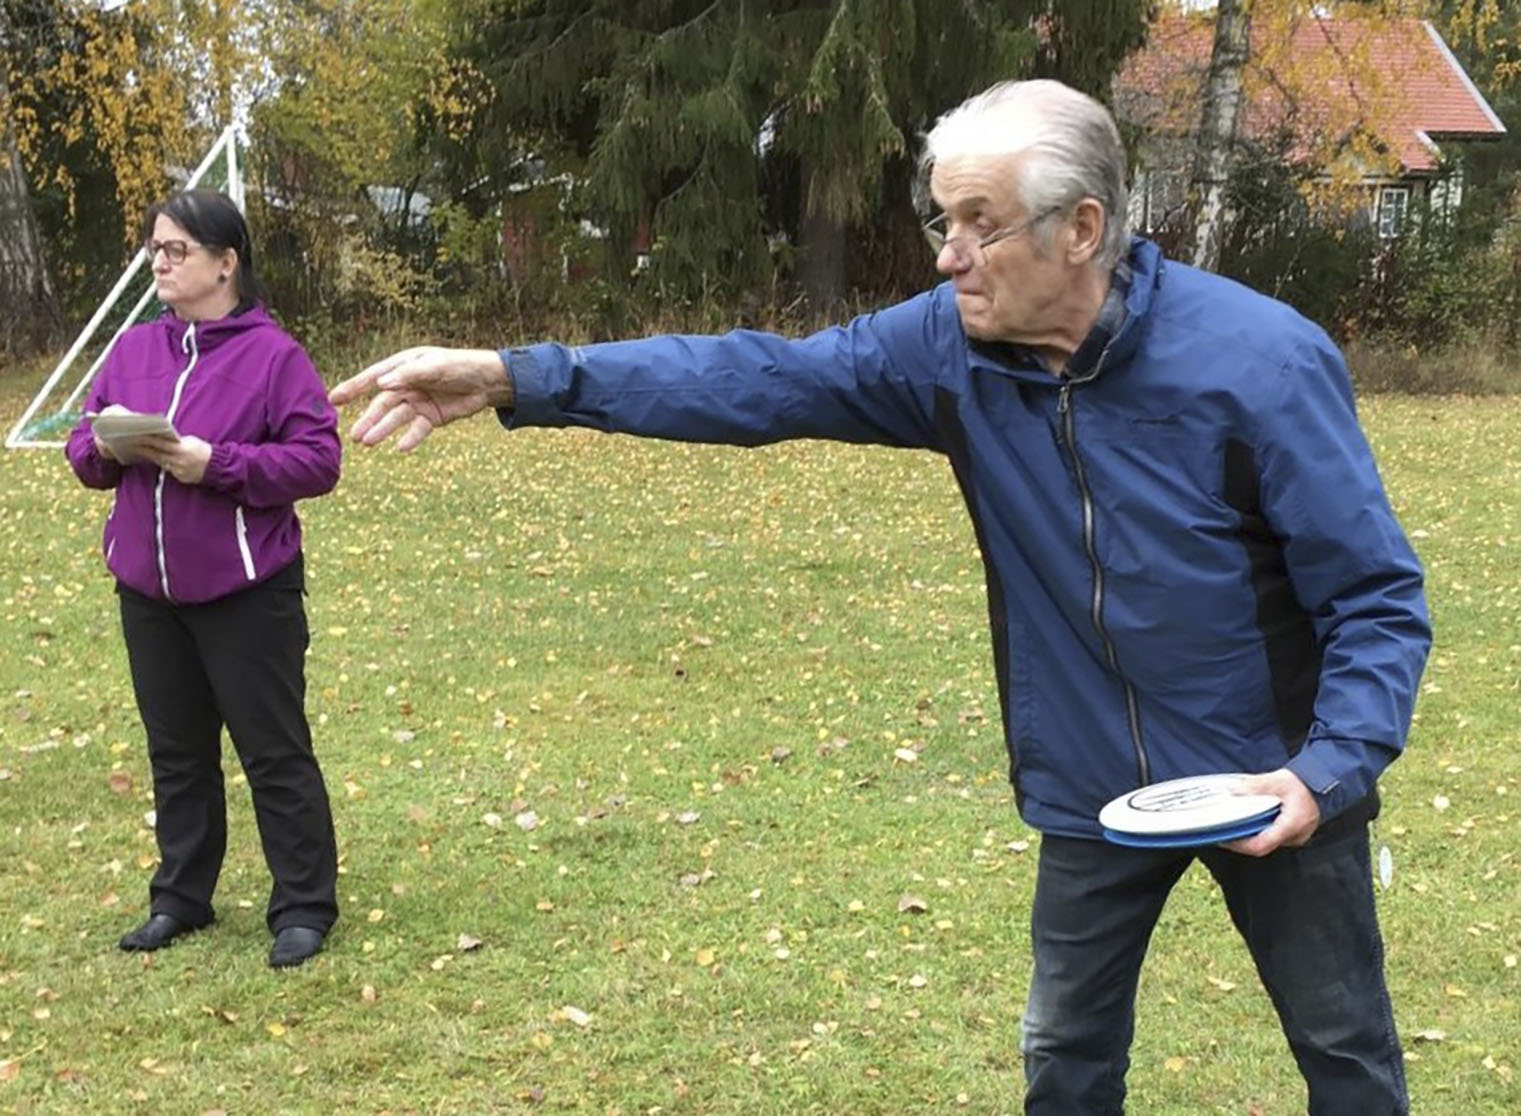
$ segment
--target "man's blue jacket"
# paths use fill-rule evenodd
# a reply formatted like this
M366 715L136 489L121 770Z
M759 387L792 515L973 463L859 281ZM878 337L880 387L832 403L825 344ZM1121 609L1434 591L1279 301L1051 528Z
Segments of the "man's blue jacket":
M1376 778L1402 750L1430 638L1420 566L1392 512L1358 421L1345 364L1325 333L1285 305L1222 278L1164 259L1154 244L1137 239L1129 255L1130 282L1111 332L1097 327L1059 378L1026 352L968 341L949 285L800 340L741 330L717 337L669 336L572 348L548 343L504 352L516 393L505 426L578 426L679 440L748 445L808 437L931 449L948 456L972 517L985 566L997 682L1017 801L1025 821L1043 832L1098 836L1097 813L1109 799L1143 784L1191 774L1290 768L1315 794L1325 820L1374 813Z

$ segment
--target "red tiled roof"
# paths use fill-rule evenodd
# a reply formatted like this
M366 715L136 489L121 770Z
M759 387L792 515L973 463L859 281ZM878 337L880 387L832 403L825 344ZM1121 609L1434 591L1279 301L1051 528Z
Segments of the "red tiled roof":
M1248 104L1244 125L1247 135L1264 136L1286 123L1299 138L1300 157L1312 146L1310 133L1330 128L1345 132L1356 123L1371 132L1408 173L1436 170L1439 162L1432 139L1497 139L1506 129L1429 22L1415 19L1336 19L1307 16L1294 23L1288 43L1267 43L1267 31L1255 25L1247 78ZM1127 61L1116 81L1116 104L1119 115L1151 131L1179 133L1195 127L1213 37L1213 15L1169 12L1153 23L1146 45Z

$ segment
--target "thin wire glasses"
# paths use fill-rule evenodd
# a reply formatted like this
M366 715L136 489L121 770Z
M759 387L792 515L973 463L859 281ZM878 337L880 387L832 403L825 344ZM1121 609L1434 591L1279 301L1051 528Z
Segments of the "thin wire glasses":
M980 267L987 262L986 250L993 245L1027 231L1039 222L1059 211L1059 207L1052 207L1016 224L999 228L984 236L966 235L947 237L946 230L950 215L943 213L922 226L924 237L937 258L948 245L957 264L963 267Z

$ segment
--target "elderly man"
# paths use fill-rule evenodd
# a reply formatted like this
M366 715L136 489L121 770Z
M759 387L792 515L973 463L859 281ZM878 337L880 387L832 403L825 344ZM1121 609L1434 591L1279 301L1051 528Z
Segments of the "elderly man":
M719 337L668 336L574 348L546 343L502 352L409 348L335 388L337 403L375 394L353 431L367 445L397 434L405 451L438 427L492 406L504 426L582 426L654 437L743 445L811 437L937 450L948 457L972 517L985 565L994 657L1016 801L1023 818L1043 835L1031 926L1034 974L1022 1023L1029 1114L1121 1113L1139 968L1169 890L1196 858L1210 870L1253 957L1308 1086L1310 1112L1329 1116L1405 1113L1409 1107L1375 913L1366 825L1378 810L1377 777L1402 750L1430 637L1419 565L1391 511L1356 415L1345 365L1327 335L1286 306L1226 280L1163 259L1155 244L1127 236L1123 151L1112 117L1095 101L1053 81L1001 83L944 115L927 136L923 161L940 214L924 228L947 282L913 299L800 340L742 331ZM1096 815L1109 799L1158 780L1214 772L1249 772L1240 789L1278 796L1282 811L1264 832L1223 846L1158 850L1105 843Z

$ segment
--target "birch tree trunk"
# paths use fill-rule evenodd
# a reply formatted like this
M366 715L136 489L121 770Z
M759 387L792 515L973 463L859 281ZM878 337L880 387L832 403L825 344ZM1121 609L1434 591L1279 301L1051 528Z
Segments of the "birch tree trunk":
M48 272L36 219L31 207L29 189L8 116L0 123L0 351L12 355L27 355L57 343L62 334L63 323L57 297ZM4 66L0 64L0 106L9 104L9 93ZM0 26L0 41L8 41L4 26Z
M1223 235L1229 219L1226 203L1230 164L1243 105L1243 77L1250 50L1250 0L1218 0L1211 60L1206 80L1189 193L1194 209L1193 265L1213 271L1218 268Z

